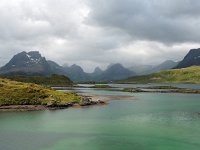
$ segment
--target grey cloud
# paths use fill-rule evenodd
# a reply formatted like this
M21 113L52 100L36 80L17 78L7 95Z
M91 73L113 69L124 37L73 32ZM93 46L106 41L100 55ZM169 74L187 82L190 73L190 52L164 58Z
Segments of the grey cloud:
M133 39L156 41L168 44L180 43L185 42L199 42L200 33L195 31L200 30L200 12L199 5L200 7L200 2L196 0L192 1L186 0L163 0L159 1L155 0L119 0L109 0L109 3L105 0L89 0L89 4L91 5L91 10L90 14L88 18L88 22L103 27L117 28L130 35L134 38Z
M97 65L103 67L111 63L121 63L127 66L131 66L135 63L159 63L167 59L179 60L186 54L189 49L199 47L200 32L198 32L200 28L200 2L197 0L178 0L174 1L170 0L86 0L34 0L1 0L0 7L0 53L1 51L0 65L4 64L15 54L22 51L39 50L44 56L61 64L67 63L69 64L76 63L84 67L87 71L91 71Z

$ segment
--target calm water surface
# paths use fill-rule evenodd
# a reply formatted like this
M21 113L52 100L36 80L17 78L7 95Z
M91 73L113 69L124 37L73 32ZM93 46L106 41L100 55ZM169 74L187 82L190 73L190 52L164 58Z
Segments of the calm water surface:
M84 92L93 93L97 95L124 95L135 96L136 100L115 100L111 101L109 105L105 106L98 106L80 109L76 108L72 108L64 110L32 112L4 113L0 113L0 149L3 150L199 150L200 144L200 95L186 94L169 94L147 93L135 94L112 91L108 91L89 89L84 89Z
M159 84L152 83L148 84L108 84L113 87L129 88L146 87L155 86L172 86L180 88L187 88L196 89L200 89L200 84Z

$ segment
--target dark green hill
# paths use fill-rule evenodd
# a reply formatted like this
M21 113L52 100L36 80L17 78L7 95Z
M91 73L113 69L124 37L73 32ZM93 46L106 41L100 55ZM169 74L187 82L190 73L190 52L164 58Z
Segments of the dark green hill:
M33 83L42 85L51 86L67 86L72 84L72 81L67 77L63 75L56 75L54 74L50 76L35 76L19 75L15 75L3 76L3 78L7 78L12 80L28 83Z
M25 83L13 81L6 79L1 79L0 77L0 106L3 105L45 105L54 104L58 106L63 105L67 103L74 102L80 102L80 100L81 98L75 94L71 93L67 93L61 92L56 91L49 88L34 84L30 83Z

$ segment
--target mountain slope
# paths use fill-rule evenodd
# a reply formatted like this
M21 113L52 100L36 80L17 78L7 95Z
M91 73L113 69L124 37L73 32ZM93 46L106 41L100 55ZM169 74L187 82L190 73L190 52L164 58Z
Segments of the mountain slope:
M171 69L178 65L178 62L175 62L171 60L168 60L164 61L164 62L160 64L155 66L151 65L139 65L131 67L130 70L134 71L134 73L135 71L137 75L145 75L157 72L163 70Z
M191 67L179 69L164 70L157 73L154 73L150 75L138 76L129 78L124 80L118 81L118 83L198 83L199 85L200 81L200 66L193 66Z
M67 74L64 68L56 63L56 62L49 60L47 62L50 67L51 72L55 74L64 75L66 75Z
M191 49L189 52L184 58L175 68L184 68L192 66L200 66L200 48L198 49Z
M159 65L158 65L153 68L151 73L157 72L163 70L171 69L178 65L179 62L175 62L171 60L167 60L165 61Z

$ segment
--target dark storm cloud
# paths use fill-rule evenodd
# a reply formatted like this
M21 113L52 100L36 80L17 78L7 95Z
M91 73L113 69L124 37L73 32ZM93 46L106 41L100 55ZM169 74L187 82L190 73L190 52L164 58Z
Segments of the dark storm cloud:
M89 23L103 27L117 28L130 35L136 40L145 40L156 41L168 44L169 43L195 42L199 42L200 36L200 32L196 32L200 30L200 1L196 0L158 0L109 0L90 0L89 3L91 7L91 11L89 15Z

